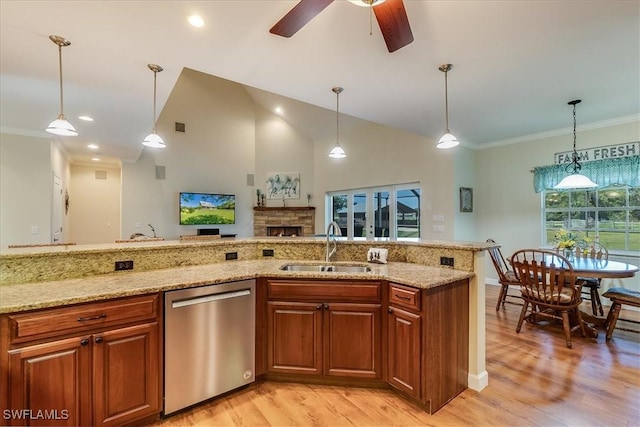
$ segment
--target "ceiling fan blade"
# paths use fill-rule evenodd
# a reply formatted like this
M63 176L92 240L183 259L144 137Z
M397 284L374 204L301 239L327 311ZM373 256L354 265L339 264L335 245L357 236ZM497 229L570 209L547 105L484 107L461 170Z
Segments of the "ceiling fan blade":
M385 2L373 7L373 10L384 38L389 52L393 52L411 43L414 39L403 2L403 0L386 0Z
M298 31L325 8L335 0L302 0L293 8L279 21L270 29L270 33L286 37L290 37Z

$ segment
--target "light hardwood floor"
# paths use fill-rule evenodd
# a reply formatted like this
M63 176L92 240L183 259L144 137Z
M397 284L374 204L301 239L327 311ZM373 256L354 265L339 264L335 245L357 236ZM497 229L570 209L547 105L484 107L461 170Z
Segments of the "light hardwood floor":
M487 369L489 373L489 386L481 392L466 390L432 416L388 390L381 390L269 382L257 384L158 422L153 426L441 426L640 426L640 334L616 329L612 341L605 343L604 331L600 330L597 340L573 335L573 350L566 349L561 326L542 327L525 324L520 334L514 332L521 306L510 304L496 313L495 306L499 288L488 284L486 306L487 340ZM637 318L637 312L622 312L628 317Z

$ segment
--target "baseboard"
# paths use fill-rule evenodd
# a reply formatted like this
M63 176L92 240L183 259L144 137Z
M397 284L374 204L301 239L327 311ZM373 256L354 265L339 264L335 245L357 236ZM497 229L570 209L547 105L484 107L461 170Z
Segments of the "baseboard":
M485 370L478 375L468 374L468 388L476 391L480 391L484 389L484 388L488 386L488 372Z

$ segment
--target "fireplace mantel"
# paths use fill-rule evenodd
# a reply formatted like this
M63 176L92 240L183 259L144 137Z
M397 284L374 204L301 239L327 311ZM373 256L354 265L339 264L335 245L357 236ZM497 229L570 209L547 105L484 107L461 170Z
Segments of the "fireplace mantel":
M255 206L253 209L256 211L294 211L315 210L315 207L273 207Z

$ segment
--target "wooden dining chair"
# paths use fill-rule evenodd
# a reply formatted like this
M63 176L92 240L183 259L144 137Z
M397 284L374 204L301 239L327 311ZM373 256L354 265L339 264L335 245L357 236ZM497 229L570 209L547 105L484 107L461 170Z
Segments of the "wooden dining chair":
M496 306L496 312L505 304L507 297L516 298L520 299L519 295L510 295L508 292L510 286L520 287L520 283L512 270L508 266L502 254L499 245L488 249L489 254L498 276L498 281L501 287ZM490 238L485 241L491 243L497 243L492 239Z
M571 334L575 329L580 329L582 336L587 336L579 307L581 300L581 285L577 282L573 268L569 260L556 252L536 249L523 249L515 252L511 258L511 265L520 284L521 296L524 302L517 326L516 333L520 333L523 321L527 318L533 324L537 323L539 317L554 320L561 320L567 347L572 349ZM570 323L570 315L577 319L577 324L572 327ZM527 317L527 310L531 311Z
M582 282L582 290L583 294L588 294L587 299L591 301L592 312L594 316L598 316L599 311L600 316L604 316L604 313L599 292L601 285L601 278L586 278L578 277L577 280ZM589 248L577 248L575 255L577 258L582 257L597 259L608 260L609 253L607 248L598 242L593 242Z

